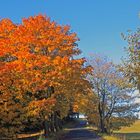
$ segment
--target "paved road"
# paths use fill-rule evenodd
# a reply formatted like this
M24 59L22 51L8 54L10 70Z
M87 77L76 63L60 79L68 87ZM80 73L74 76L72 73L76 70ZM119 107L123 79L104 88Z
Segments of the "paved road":
M85 128L86 124L86 121L82 120L84 121L80 121L78 125L75 127L71 129L69 129L69 132L60 140L102 140L102 138L100 137L92 130Z

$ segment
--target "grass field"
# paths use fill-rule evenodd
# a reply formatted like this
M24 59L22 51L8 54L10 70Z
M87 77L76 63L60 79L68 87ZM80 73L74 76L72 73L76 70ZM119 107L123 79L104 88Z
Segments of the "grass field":
M123 136L124 135L126 140L140 140L140 120L136 121L132 126L128 127L124 127L120 130L115 132L116 135L122 135Z

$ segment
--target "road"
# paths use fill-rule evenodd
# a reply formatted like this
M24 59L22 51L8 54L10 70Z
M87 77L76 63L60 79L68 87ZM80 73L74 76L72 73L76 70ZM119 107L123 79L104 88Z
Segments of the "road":
M59 140L101 140L103 139L99 136L92 130L85 127L87 122L84 120L79 121L79 125L78 123L74 128L70 129L69 129L68 133L67 133L63 136L64 137Z

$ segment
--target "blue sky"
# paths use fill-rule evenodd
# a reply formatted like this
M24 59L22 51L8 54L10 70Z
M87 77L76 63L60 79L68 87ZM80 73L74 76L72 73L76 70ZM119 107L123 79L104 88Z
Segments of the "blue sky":
M0 18L10 18L13 22L17 23L21 23L21 18L26 17L33 16L41 13L45 14L58 23L63 24L67 24L71 26L71 30L77 33L79 38L80 38L79 47L83 52L82 56L87 56L92 53L98 53L106 55L110 57L116 63L120 62L120 58L125 55L124 48L127 44L121 37L120 33L126 33L130 28L133 32L139 27L140 23L140 19L138 15L140 11L140 1L126 0L0 0Z

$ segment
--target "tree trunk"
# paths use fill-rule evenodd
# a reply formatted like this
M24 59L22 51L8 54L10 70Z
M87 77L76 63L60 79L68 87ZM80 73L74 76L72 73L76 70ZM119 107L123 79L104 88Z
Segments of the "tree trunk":
M79 113L77 113L77 117L79 120Z
M44 119L43 123L44 133L45 138L49 137L48 136L48 133L46 125L46 121Z
M101 133L105 133L105 127L103 119L101 117L100 122L100 129Z
M102 107L100 103L100 101L98 107L100 118L100 123L99 128L100 126L100 131L101 133L105 133L105 125L103 117L103 111L101 107Z
M54 114L52 114L51 117L51 127L50 125L51 132L55 132L55 128L54 124L55 126L54 121Z

